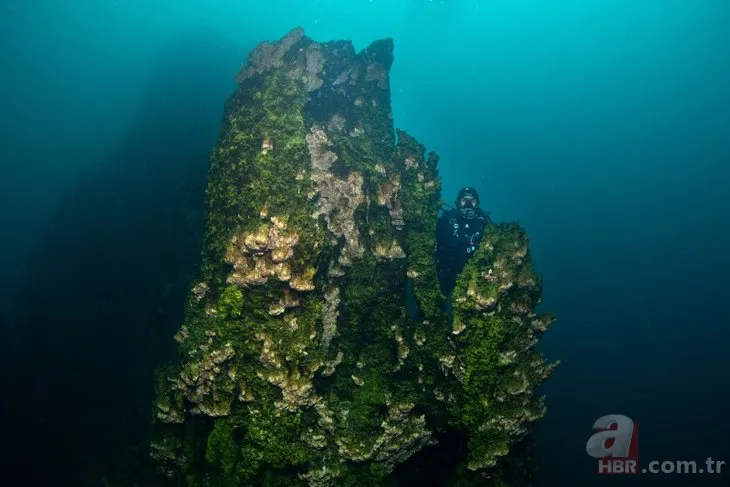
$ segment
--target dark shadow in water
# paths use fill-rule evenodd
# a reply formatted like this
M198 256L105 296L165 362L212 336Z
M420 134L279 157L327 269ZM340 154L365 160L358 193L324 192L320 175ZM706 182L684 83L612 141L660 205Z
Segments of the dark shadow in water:
M243 55L228 42L213 33L196 31L185 35L170 44L160 56L143 101L118 150L93 174L83 177L58 205L53 223L41 237L29 266L19 307L14 348L3 351L3 409L6 460L23 485L103 485L102 477L121 471L142 471L147 468L145 438L149 421L153 367L176 356L172 336L181 323L186 288L198 270L203 222L203 204L209 153L217 135L223 103L234 87L233 77ZM13 473L5 469L3 476L10 479ZM120 485L142 485L124 481Z
M494 481L489 482L483 474L470 471L466 468L469 449L469 437L454 430L434 434L435 443L424 448L396 467L385 487L459 487L489 485L496 485ZM532 467L534 456L534 439L532 433L528 435L512 447L512 455L508 461L499 461L500 467L504 474L505 485L523 486L534 485L533 478L535 473Z

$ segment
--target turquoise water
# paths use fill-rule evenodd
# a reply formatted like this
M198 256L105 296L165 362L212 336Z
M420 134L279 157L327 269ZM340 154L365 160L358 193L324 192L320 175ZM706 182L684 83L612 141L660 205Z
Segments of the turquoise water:
M726 418L729 353L727 221L730 198L730 3L719 1L276 1L3 1L0 6L0 226L3 230L0 259L0 314L6 336L9 383L18 389L4 406L22 447L11 461L30 469L51 465L63 475L97 477L144 419L145 387L152 364L170 347L170 334L160 332L159 341L135 349L146 325L138 328L127 298L153 309L171 331L179 324L174 283L161 292L154 274L176 283L179 277L161 269L194 261L196 241L180 241L179 229L166 227L183 218L171 207L205 175L205 158L216 137L223 103L235 86L234 77L246 54L261 40L276 40L298 25L314 40L351 39L358 50L377 38L392 37L396 46L391 82L395 122L440 154L445 200L450 201L460 186L476 186L483 205L497 221L517 220L530 232L536 267L545 279L544 307L560 318L541 343L544 354L563 363L544 387L549 412L537 432L542 485L726 485L730 476L651 476L599 478L584 447L596 417L617 411L639 422L641 460L730 460L730 423ZM32 461L22 451L37 452Z

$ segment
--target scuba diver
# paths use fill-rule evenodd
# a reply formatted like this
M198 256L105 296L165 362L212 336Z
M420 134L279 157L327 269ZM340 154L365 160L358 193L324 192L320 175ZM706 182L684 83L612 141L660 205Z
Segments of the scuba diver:
M491 220L488 213L483 211L479 206L479 196L475 189L467 186L459 190L455 203L457 207L448 210L438 217L437 224L437 243L436 256L439 281L442 293L448 297L453 290L457 277L469 258L478 247L485 227Z

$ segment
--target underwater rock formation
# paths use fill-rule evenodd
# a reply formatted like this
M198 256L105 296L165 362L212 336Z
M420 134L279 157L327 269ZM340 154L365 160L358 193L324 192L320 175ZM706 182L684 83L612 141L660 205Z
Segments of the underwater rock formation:
M238 88L227 102L220 137L212 152L207 192L207 220L200 279L190 291L185 322L175 337L181 354L181 365L162 368L158 374L151 454L164 474L190 486L276 485L353 486L381 485L394 469L451 430L469 440L460 475L479 479L481 485L502 485L503 460L545 410L534 389L551 371L534 346L553 318L533 311L540 299L541 281L532 268L526 235L516 224L489 225L480 248L459 277L453 297L453 314L447 316L438 284L434 258L436 218L441 204L437 157L404 132L394 130L391 111L389 73L393 59L393 41L380 39L358 54L348 41L316 43L297 28L277 42L259 44L238 76ZM407 312L406 300L409 279L419 308L417 320Z

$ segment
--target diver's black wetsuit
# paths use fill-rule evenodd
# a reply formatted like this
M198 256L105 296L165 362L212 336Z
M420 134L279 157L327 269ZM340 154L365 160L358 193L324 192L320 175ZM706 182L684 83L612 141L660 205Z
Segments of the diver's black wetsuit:
M485 226L491 222L489 215L477 207L472 218L467 218L457 209L446 211L437 220L437 263L438 275L442 293L446 296L450 295L455 285L456 278L463 268L468 259L478 247L483 234Z

